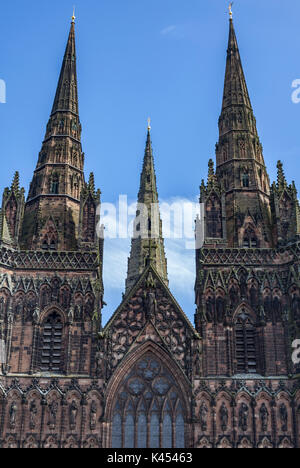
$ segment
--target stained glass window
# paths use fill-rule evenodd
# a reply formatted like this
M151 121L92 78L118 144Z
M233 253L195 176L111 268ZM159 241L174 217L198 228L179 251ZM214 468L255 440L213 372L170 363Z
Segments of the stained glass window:
M111 440L112 448L185 448L185 423L183 406L181 394L174 379L157 358L150 354L138 362L124 380L117 393L112 419L112 435Z

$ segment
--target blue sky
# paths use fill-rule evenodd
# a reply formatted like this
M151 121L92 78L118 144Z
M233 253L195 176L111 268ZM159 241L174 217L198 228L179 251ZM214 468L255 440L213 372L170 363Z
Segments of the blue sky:
M194 200L198 196L201 179L206 176L208 159L213 156L218 134L217 123L221 108L228 32L228 0L150 0L76 0L76 23L80 112L83 129L83 147L86 154L86 173L94 170L97 186L101 187L103 202L114 202L120 194L127 194L130 200L136 200L144 148L147 116L152 117L152 135L160 198L167 201L173 198ZM0 104L0 152L1 156L0 189L10 184L14 171L19 169L22 184L27 190L34 169L52 104L68 33L74 0L31 1L12 1L1 4L0 27L0 78L7 84L7 104ZM292 82L300 77L300 52L299 29L300 3L295 0L235 0L233 9L235 26L248 85L271 180L276 176L276 160L283 159L288 180L294 179L300 187L300 106L292 103ZM194 277L193 251L186 252L178 241L167 242L171 289L191 320L194 313L193 287ZM107 307L104 313L105 321L120 302L125 279L129 242L107 241L105 255L105 282Z

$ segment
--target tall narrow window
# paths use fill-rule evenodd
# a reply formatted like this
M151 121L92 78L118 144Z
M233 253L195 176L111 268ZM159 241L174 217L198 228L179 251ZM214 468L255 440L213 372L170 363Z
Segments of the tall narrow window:
M235 326L235 341L236 359L237 363L236 370L238 374L254 374L257 372L256 349L256 335L255 328L253 324L250 316L243 310L241 314L237 318Z
M117 393L112 418L112 435L111 440L112 448L120 448L121 441L121 448L185 448L185 429L183 405L177 385L174 379L168 372L157 358L149 354L137 363L121 385Z
M54 176L52 180L51 187L51 193L54 194L58 194L59 192L59 181L58 176Z
M58 373L62 371L62 334L63 326L61 318L59 314L54 312L48 316L43 326L42 337L41 364L41 370L44 372L58 372Z
M242 178L242 183L244 188L249 188L250 184L250 179L249 174L244 174Z

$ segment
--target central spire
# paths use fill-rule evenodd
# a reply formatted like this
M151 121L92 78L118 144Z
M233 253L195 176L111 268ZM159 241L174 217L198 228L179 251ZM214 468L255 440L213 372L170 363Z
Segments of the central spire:
M153 154L151 139L151 131L150 120L148 120L148 124L146 145L140 183L140 189L138 195L138 203L130 256L128 263L128 274L126 282L126 294L131 289L138 280L148 264L152 264L167 286L168 285L167 264L164 247L164 241L162 233L162 222L160 217L158 196Z

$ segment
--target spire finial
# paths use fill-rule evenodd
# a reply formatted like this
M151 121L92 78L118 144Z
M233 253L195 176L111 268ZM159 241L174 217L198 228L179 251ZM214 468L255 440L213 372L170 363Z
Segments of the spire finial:
M230 2L229 7L229 14L231 20L233 18L232 7L234 2Z
M147 121L148 121L148 128L147 126L149 132L151 129L151 118L149 117Z
M73 8L72 23L75 23L76 16L75 15L75 5Z

